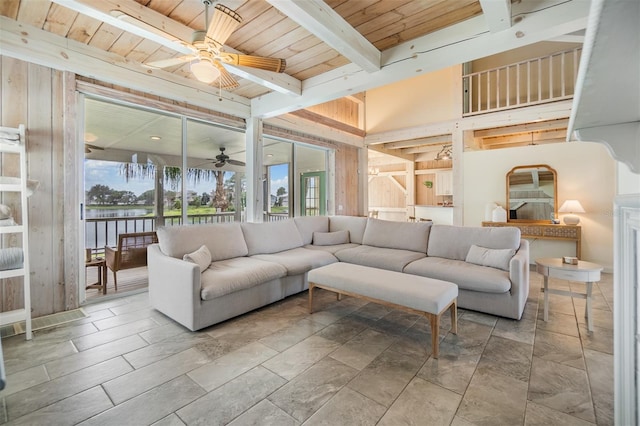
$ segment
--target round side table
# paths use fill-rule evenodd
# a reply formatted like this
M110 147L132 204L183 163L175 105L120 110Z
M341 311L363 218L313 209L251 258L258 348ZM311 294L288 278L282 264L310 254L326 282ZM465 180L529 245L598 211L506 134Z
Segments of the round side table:
M592 289L593 283L599 281L601 276L602 266L594 263L579 260L577 265L567 264L560 258L542 258L536 260L537 272L543 275L544 279L544 321L548 321L548 293L558 294L566 296L577 296L586 299L585 314L587 321L588 330L593 331L591 304ZM573 293L569 291L548 288L548 277L574 281L584 282L586 285L586 293Z

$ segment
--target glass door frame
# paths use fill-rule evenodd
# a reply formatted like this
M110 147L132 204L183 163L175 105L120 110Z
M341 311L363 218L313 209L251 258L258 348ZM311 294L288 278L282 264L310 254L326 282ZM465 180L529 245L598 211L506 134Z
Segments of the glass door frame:
M326 184L326 171L318 171L314 172L300 173L300 216L306 216L307 207L306 204L307 196L306 198L307 187L306 183L308 178L319 177L319 216L325 216L327 211Z

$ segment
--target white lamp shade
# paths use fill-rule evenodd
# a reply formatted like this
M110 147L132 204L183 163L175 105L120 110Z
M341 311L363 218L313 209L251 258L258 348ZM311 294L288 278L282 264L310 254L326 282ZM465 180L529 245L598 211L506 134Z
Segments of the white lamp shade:
M566 200L559 209L558 212L563 213L585 213L584 209L578 200ZM563 217L563 222L567 225L578 225L581 219L577 216L572 214L568 214Z
M209 84L216 80L221 74L220 70L212 63L208 60L205 59L201 60L192 62L190 68L195 77L200 81Z
M562 213L585 213L584 209L578 200L566 200L559 209L558 211Z

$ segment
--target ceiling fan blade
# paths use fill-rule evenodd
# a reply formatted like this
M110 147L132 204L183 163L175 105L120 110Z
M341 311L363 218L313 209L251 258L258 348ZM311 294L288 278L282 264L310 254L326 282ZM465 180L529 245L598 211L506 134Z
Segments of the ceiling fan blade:
M99 146L87 143L85 143L85 151L86 153L86 149L93 150L103 150L106 148Z
M225 162L219 162L215 164L215 167L219 168L220 167L224 166L225 164Z
M224 66L217 61L214 61L214 64L217 66L221 73L220 77L217 80L217 84L219 84L222 88L227 89L233 89L238 87L239 83L235 79L224 67Z
M245 66L279 73L284 72L286 66L286 62L284 59L265 57L221 52L220 56L222 61L234 65Z
M229 37L242 22L242 18L234 11L221 4L217 4L214 9L214 12L206 34L207 37L222 45L226 42Z
M226 161L232 165L241 166L245 166L246 164L244 162L236 160L230 159Z
M190 55L186 55L184 56L160 60L143 64L149 67L156 68L164 68L179 65L190 61L194 59L194 56Z

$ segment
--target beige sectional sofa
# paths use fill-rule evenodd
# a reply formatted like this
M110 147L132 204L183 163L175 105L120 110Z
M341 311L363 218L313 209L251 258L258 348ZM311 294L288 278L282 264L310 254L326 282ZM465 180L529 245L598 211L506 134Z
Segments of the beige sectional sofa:
M444 280L457 284L459 289L458 307L516 319L521 317L529 291L529 256L528 241L520 239L520 230L514 227L492 228L476 228L386 221L372 218L341 216L302 217L269 223L236 223L162 227L157 230L159 243L148 247L149 295L153 307L191 330L198 330L308 289L307 271L334 262L347 262Z

